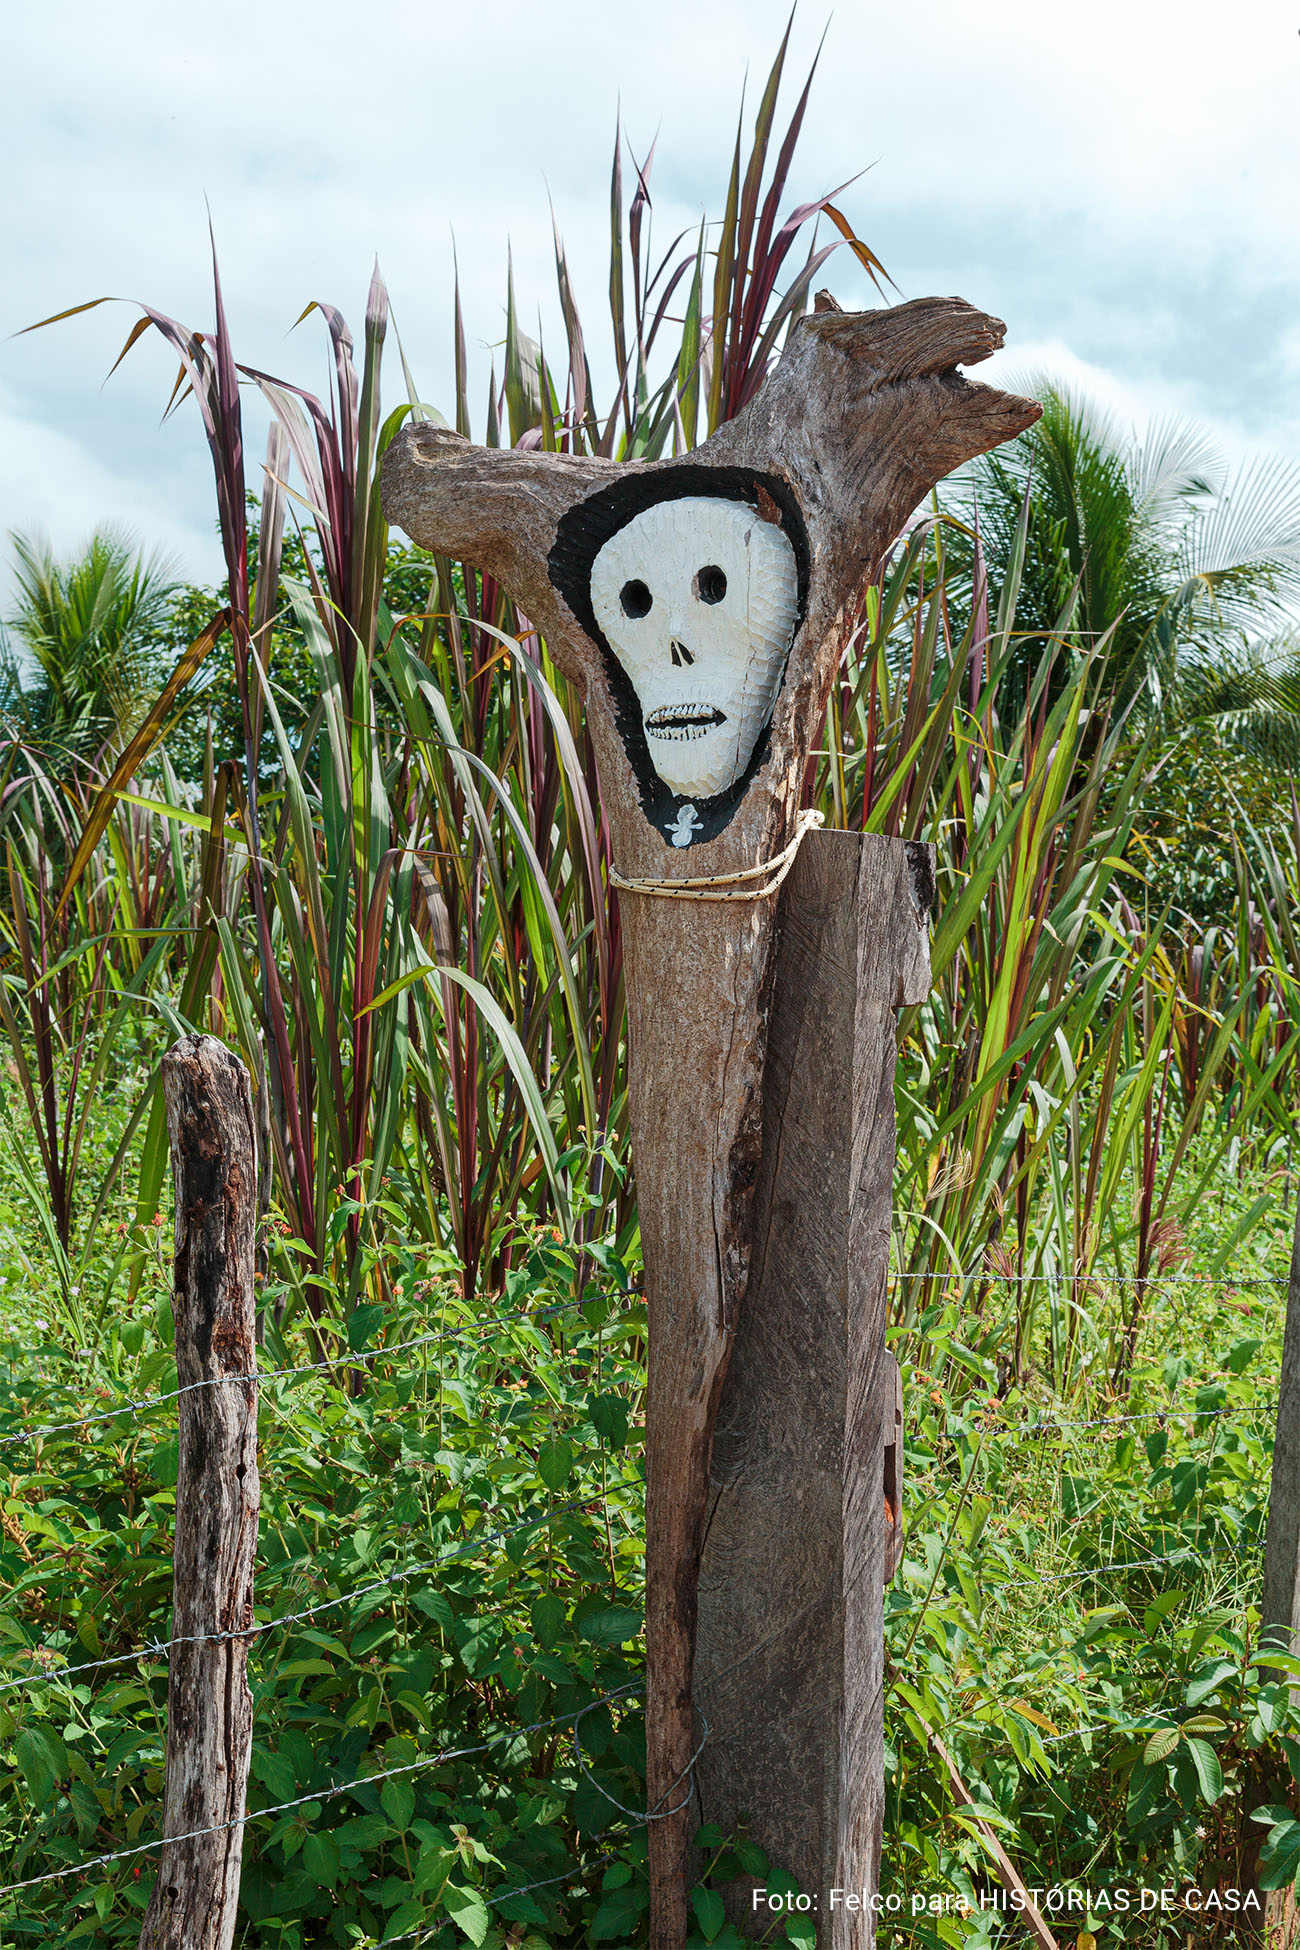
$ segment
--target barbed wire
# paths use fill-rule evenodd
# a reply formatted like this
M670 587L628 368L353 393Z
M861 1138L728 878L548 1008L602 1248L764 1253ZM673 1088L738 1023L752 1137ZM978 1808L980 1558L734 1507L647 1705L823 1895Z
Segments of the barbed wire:
M589 1868L577 1863L572 1863L556 1875L539 1879L521 1886L483 1893L484 1904L496 1906L513 1899L556 1884L573 1880L590 1872ZM445 1926L440 1919L433 1919L397 1937L384 1937L378 1950L390 1950L391 1945L408 1942L434 1933ZM590 1866L614 1860L614 1849L601 1849L595 1855ZM592 1838L598 1843L613 1831L605 1828ZM646 1815L632 1815L633 1825L645 1825Z
M1100 1280L1132 1285L1186 1284L1193 1283L1235 1287L1287 1285L1290 1276L1281 1274L1269 1276L1253 1275L1174 1273L1141 1276L1118 1271L1095 1269L1085 1272L1034 1272L1018 1274L981 1267L924 1270L889 1268L887 1279L899 1280L951 1281L977 1279L995 1283L1023 1284L1044 1282L1078 1285Z
M1128 1414L1079 1419L1059 1419L1023 1425L1012 1425L980 1431L986 1439L1013 1439L1026 1440L1067 1429L1085 1430L1144 1422L1184 1419L1218 1419L1241 1416L1256 1416L1276 1413L1277 1403L1270 1401L1259 1404L1217 1407L1162 1408ZM972 1431L958 1423L948 1423L939 1432L940 1438L950 1440L957 1434L971 1435Z
M296 1364L262 1372L251 1371L205 1378L159 1395L130 1400L78 1420L47 1424L0 1437L0 1450L21 1442L74 1431L133 1414L137 1415L178 1400L195 1391L228 1384L254 1382L259 1384L341 1368L359 1367L408 1350L487 1333L493 1326L509 1326L539 1320L582 1308L591 1302L572 1300L537 1309L485 1317L457 1328L442 1330L378 1348L338 1354L312 1363ZM621 1300L640 1299L641 1295L625 1295Z
M473 1746L441 1750L413 1761L308 1792L288 1800L246 1813L236 1820L215 1824L94 1857L41 1875L0 1886L0 1898L141 1855L157 1852L168 1846L242 1828L255 1821L320 1802L324 1802L387 1779L419 1772L450 1761L488 1753L498 1741L519 1738L568 1723L574 1716L568 1711L519 1727L508 1727ZM638 1690L638 1682L631 1682L589 1703L589 1709L610 1703Z
M470 1539L428 1562L400 1569L369 1584L315 1603L304 1609L239 1629L180 1636L148 1643L132 1651L53 1670L20 1675L0 1682L0 1692L41 1685L60 1684L75 1676L113 1666L132 1664L162 1655L181 1645L251 1640L271 1632L441 1568L458 1559L474 1556L490 1545L501 1544L585 1508L595 1497L577 1499L506 1529ZM608 1486L615 1491L632 1486L625 1480ZM41 1648L23 1648L36 1653Z

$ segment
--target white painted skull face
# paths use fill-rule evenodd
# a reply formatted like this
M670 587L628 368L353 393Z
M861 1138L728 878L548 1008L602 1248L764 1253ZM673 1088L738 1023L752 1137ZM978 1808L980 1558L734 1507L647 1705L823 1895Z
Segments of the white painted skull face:
M798 619L798 578L793 546L782 528L743 503L715 497L688 497L660 502L636 516L608 540L594 558L590 596L595 617L637 694L652 764L662 781L678 796L706 797L722 792L743 774L773 707Z

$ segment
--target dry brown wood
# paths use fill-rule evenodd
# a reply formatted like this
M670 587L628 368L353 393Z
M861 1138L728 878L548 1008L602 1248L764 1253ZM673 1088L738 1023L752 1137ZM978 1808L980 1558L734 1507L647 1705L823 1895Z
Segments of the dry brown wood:
M897 1364L885 1348L885 1293L891 1223L897 1006L924 998L929 980L925 906L917 906L933 879L928 848L844 831L810 834L780 898L764 1093L763 1151L754 1207L751 1278L721 1396L712 1456L712 1498L702 1559L694 1695L710 1735L698 1759L699 1817L731 1833L744 1813L750 1837L816 1901L819 1944L864 1950L875 1940L869 1897L877 1887L883 1799L883 1593L890 1536L898 1533L896 1441L900 1386ZM753 1906L748 1880L728 1892L730 1918L746 1936L766 1933L772 1917Z
M1290 1264L1266 1541L1261 1612L1261 1648L1270 1644L1292 1655L1300 1653L1300 1209L1298 1205ZM1300 1913L1290 1891L1268 1892L1264 1897L1263 1941L1273 1950L1289 1950L1300 1943ZM1249 1821L1250 1807L1243 1805L1241 1823L1247 1861L1255 1863L1263 1831Z
M1060 1950L1059 1942L1033 1901L1030 1893L991 1825L976 1816L975 1820L981 1836L996 1864L1004 1888L1018 1900L1019 1906L1011 1908L1008 1913L1012 1920L1018 1920L1028 1930L1042 1950ZM961 1806L972 1809L976 1804L968 1791L948 1750L937 1734L927 1728L932 1747L945 1767L956 1799Z
M886 1360L892 1380L892 1429L886 1429L883 1492L885 1535L884 1583L892 1582L902 1561L904 1545L903 1500L904 1414L901 1372L893 1355L887 1355Z
M1300 1653L1300 1210L1298 1206L1291 1255L1265 1555L1261 1617L1261 1640L1292 1654Z
M429 422L407 428L388 450L382 496L386 517L431 551L488 570L517 602L562 669L582 687L618 869L625 874L677 878L752 868L776 855L794 832L804 769L864 586L907 518L942 475L1031 425L1040 407L965 379L956 368L986 358L1002 343L1003 324L956 298L932 298L861 315L824 310L799 321L778 366L749 406L698 449L671 462L625 464L532 451L485 450ZM699 1554L705 1521L713 1421L749 1265L749 1215L761 1152L765 1023L770 984L771 904L758 901L720 906L629 896L622 903L629 1038L630 1110L650 1319L647 1461L647 1766L650 1805L662 1811L679 1801L692 1754L691 1684ZM709 840L676 850L642 811L641 785L620 728L619 702L606 655L552 577L552 557L564 518L613 484L651 475L681 494L716 469L743 470L790 497L806 540L807 592L762 762L726 826ZM679 1950L685 1938L689 1811L650 1824L653 1950Z
M259 1511L256 1386L255 1369L254 1249L257 1207L257 1152L249 1077L239 1061L213 1037L183 1038L163 1059L162 1071L175 1189L174 1317L180 1401L174 1564L173 1638L241 1632L253 1621L253 1574ZM164 1848L142 1931L141 1950L230 1950L235 1930L252 1725L246 1641L230 1638L173 1647L170 1658L163 1836L193 1836Z

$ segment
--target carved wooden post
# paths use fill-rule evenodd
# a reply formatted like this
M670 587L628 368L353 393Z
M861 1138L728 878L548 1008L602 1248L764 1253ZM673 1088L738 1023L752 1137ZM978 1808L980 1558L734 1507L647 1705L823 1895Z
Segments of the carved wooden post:
M559 666L583 688L621 887L629 1026L631 1119L650 1318L647 1430L647 1771L651 1807L650 1840L653 1950L678 1950L685 1939L698 1569L708 1507L713 1424L749 1270L751 1209L762 1156L765 1041L778 867L798 833L800 783L865 583L906 519L942 475L1032 424L1039 407L965 380L956 369L991 355L1005 328L959 299L933 298L867 314L820 312L797 323L779 365L742 414L681 460L627 464L533 451L485 450L429 422L407 428L388 451L382 484L385 515L423 546L491 572L541 632Z
M230 1950L235 1930L252 1725L244 1640L204 1635L240 1633L253 1622L253 1563L258 1529L257 1391L255 1371L254 1255L257 1208L257 1153L249 1079L240 1062L214 1038L184 1038L163 1059L162 1074L175 1188L174 1316L178 1382L191 1391L181 1396L174 1557L174 1637L201 1640L172 1647L170 1663L163 1835L192 1837L164 1848L140 1939L141 1950Z

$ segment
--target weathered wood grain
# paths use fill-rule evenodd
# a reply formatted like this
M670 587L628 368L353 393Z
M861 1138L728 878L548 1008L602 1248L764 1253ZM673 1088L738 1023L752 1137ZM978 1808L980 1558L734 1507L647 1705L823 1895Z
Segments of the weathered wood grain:
M892 1201L896 1008L928 990L927 906L917 907L916 848L877 837L829 831L809 835L780 899L749 1288L738 1321L713 1442L711 1504L701 1562L694 1695L710 1734L697 1763L698 1818L730 1829L747 1813L751 1837L817 1901L818 1943L860 1949L873 1941L870 1910L830 1906L831 1889L868 1893L876 1887L882 1816L882 1609L888 1538L898 1532L886 1504L886 1451L897 1443L898 1370L885 1348L885 1293ZM753 1909L746 1884L731 1895L732 1920L746 1936L765 1933L772 1918Z
M864 587L909 515L943 474L1032 424L1039 406L967 380L957 368L986 358L1003 343L1004 325L957 298L927 298L884 311L810 314L793 329L780 362L750 405L699 448L670 462L626 464L533 451L483 449L429 422L405 428L388 451L381 485L385 515L425 548L491 572L540 632L557 664L582 687L617 867L628 876L692 877L755 867L781 851L795 830L804 770ZM647 1458L647 1766L650 1805L672 1806L692 1755L691 1683L699 1554L706 1521L711 1430L749 1269L749 1217L762 1147L762 1089L773 919L770 901L714 905L627 896L621 902L628 1007L630 1109L650 1322ZM807 599L770 724L766 757L728 824L709 841L676 850L642 812L637 777L620 733L607 659L553 582L549 566L559 524L574 506L625 475L724 467L777 478L800 513L808 550ZM679 1950L685 1938L689 1812L651 1824L652 1950Z
M1300 1208L1298 1204L1290 1266L1265 1555L1261 1617L1261 1643L1271 1643L1292 1655L1300 1653Z
M254 1284L258 1156L249 1079L240 1062L213 1037L183 1039L163 1059L162 1071L175 1189L174 1307L176 1360L181 1395L174 1559L174 1638L241 1632L253 1622L253 1567L259 1509ZM141 1950L230 1950L235 1930L252 1725L246 1642L237 1637L173 1647L170 1660L163 1838L189 1836L164 1848L140 1939Z

